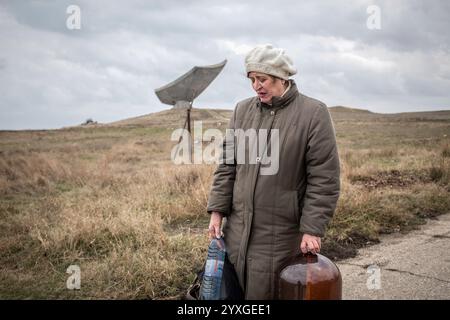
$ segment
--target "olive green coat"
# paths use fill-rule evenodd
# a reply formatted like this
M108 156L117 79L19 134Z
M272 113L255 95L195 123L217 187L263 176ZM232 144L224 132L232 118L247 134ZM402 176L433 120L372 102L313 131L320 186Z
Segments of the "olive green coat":
M282 97L272 98L272 106L260 102L258 97L249 98L238 103L234 111L229 127L233 129L279 129L279 168L276 174L262 175L260 171L261 164L248 161L244 164L226 162L220 164L215 172L207 208L208 212L217 211L222 213L226 218L223 229L228 255L236 270L247 299L275 299L276 295L274 287L277 271L288 258L299 252L301 234L305 233L322 237L328 223L334 212L339 195L339 161L333 125L328 109L323 103L299 93L293 80L291 80L291 89ZM224 157L229 157L229 146L224 142Z

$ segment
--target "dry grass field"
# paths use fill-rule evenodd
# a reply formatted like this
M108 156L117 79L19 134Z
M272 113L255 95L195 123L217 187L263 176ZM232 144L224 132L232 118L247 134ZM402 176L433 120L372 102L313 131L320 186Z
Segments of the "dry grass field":
M205 212L207 197L215 165L174 165L169 159L174 142L169 141L173 130L183 126L183 114L178 110L171 110L106 125L90 125L46 131L0 131L0 299L175 299L184 293L204 259L208 242L206 234L208 216ZM342 169L342 192L337 211L324 241L323 254L336 259L355 255L356 248L377 242L380 234L394 232L407 232L432 217L450 211L450 111L385 115L341 107L330 108L335 124ZM194 109L193 119L204 120L204 127L226 127L231 111ZM77 264L81 270L81 290L66 289L67 267Z

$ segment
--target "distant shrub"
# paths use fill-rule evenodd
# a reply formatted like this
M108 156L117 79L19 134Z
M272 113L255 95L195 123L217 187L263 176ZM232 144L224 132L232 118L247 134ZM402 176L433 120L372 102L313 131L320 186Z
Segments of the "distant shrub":
M434 166L430 168L430 177L432 181L436 182L440 180L441 180L445 173L442 167L438 167Z
M82 125L97 124L97 121L92 120L94 119L89 118L83 123L82 124Z
M441 153L442 157L450 157L450 149L449 145L445 145L443 148Z

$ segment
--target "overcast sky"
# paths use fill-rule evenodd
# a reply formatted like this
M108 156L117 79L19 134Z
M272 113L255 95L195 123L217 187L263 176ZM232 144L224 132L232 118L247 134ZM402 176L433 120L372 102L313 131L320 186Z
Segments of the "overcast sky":
M238 101L253 95L249 81L245 77L243 60L246 54L254 45L268 43L284 48L294 61L299 72L293 77L302 93L320 100L330 106L343 105L385 113L450 109L450 1L364 1L273 1L211 1L177 1L171 0L143 1L60 1L10 1L0 0L0 129L32 129L55 128L80 124L89 118L104 123L167 109L154 94L154 89L167 84L196 65L209 65L229 60L222 72L194 103L194 107L232 109ZM66 22L75 20L66 11L70 4L80 7L80 29L68 29ZM380 9L379 21L375 11L366 12L369 5L375 5Z

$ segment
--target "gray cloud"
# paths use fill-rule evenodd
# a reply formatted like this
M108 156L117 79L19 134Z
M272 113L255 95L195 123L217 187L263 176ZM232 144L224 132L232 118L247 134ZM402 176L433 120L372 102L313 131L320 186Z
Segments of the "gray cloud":
M78 124L90 117L103 123L166 109L155 96L153 90L171 81L195 65L208 65L228 59L227 65L221 74L195 102L196 107L233 108L236 102L253 94L243 71L243 59L246 52L257 43L271 43L283 47L296 62L299 72L294 78L304 93L317 98L330 105L347 105L355 107L364 107L377 112L449 109L450 67L450 22L447 18L450 11L450 1L375 1L381 10L381 30L370 30L366 27L367 9L374 1L289 1L278 3L271 1L182 1L85 1L8 1L0 3L0 129L53 128ZM75 3L81 7L81 30L66 29L66 7Z

